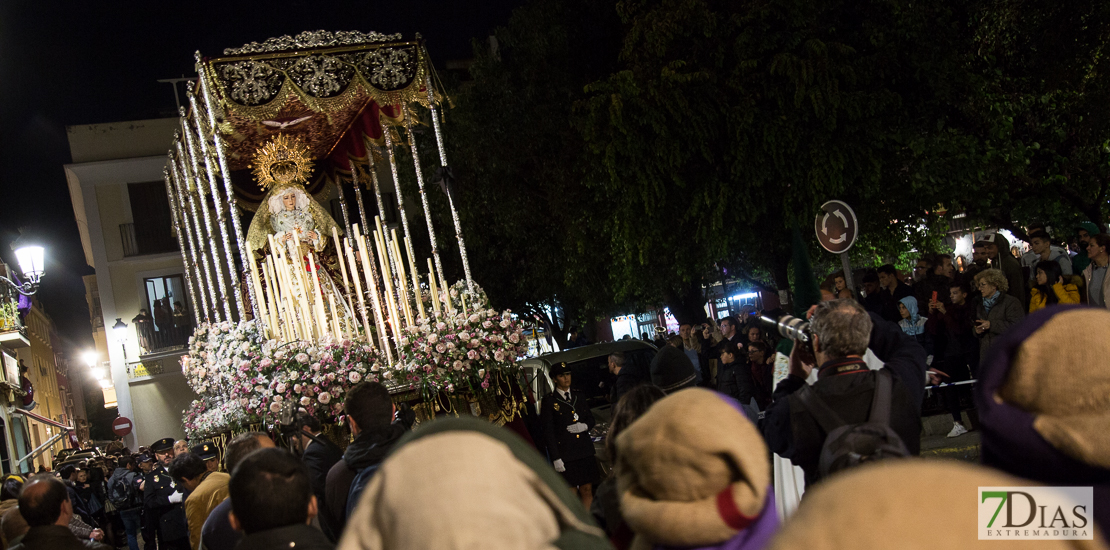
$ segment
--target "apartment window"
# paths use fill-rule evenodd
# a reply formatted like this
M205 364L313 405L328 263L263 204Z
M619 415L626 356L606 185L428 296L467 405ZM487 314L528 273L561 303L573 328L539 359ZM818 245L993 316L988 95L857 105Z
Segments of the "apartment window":
M144 278L145 300L144 311L133 319L140 343L145 353L149 353L184 346L192 330L193 322L190 315L190 308L182 274L176 274L167 276Z
M178 249L177 242L172 232L173 225L165 188L165 183L161 181L128 184L128 194L131 205L133 223L120 225L121 238L125 257L170 252Z

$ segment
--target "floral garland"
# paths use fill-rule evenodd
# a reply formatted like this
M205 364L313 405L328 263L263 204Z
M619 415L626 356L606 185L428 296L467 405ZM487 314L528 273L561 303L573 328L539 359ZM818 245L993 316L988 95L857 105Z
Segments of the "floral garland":
M417 325L408 327L401 339L401 358L395 368L398 380L417 386L425 397L440 391L450 394L461 391L482 394L494 391L492 377L500 373L512 380L519 371L518 361L525 355L527 348L522 328L512 317L511 310L500 313L490 308L485 293L478 288L473 292L468 290L465 282L459 281L440 296L442 301L455 309L455 314L443 313L430 320L420 319Z
M295 407L326 421L340 418L343 400L354 385L364 380L393 384L413 384L425 399L438 392L492 396L505 380L513 380L519 372L518 362L527 350L522 327L513 320L510 310L501 313L489 308L487 296L479 289L470 292L464 282L458 282L440 296L444 307L454 309L454 314L443 313L432 319L420 319L402 335L400 362L388 366L378 350L357 341L285 342L264 339L255 322L200 324L189 340L189 353L180 360L186 381L199 397L182 413L185 430L190 439L198 439L260 423L275 425L283 412Z
M333 420L342 413L342 399L353 385L365 379L379 381L379 357L377 351L367 346L351 342L326 342L322 343L263 341L255 323L250 321L234 324L225 322L199 325L190 341L189 354L182 358L181 365L187 382L200 398L182 413L186 430L191 438L223 432L260 422L275 423L286 402L322 419ZM388 379L393 374L386 371L381 378Z

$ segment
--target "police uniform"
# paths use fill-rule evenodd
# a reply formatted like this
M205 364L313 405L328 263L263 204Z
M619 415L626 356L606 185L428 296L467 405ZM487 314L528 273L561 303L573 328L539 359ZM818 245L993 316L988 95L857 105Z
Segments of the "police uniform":
M595 422L584 394L573 390L564 395L557 387L554 392L546 396L541 405L541 423L545 443L550 460L557 465L560 459L565 470L562 474L567 483L572 487L598 483L600 476L596 463L594 447L588 431L594 427ZM571 372L564 362L551 368L552 380L562 373Z
M175 498L176 502L171 502L170 497L179 491L161 463L156 460L151 472L146 475L143 495L144 511L143 523L144 539L148 530L157 536L159 549L178 549L187 550L189 546L189 538L182 498ZM155 453L173 452L174 438L165 438L154 443L150 450Z

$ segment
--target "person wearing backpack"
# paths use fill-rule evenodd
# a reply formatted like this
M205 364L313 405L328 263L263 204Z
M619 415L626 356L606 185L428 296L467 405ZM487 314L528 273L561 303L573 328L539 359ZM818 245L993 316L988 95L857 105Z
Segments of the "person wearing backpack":
M113 472L108 481L108 498L119 513L125 529L129 550L139 550L138 537L141 522L142 500L138 485L142 479L137 470L136 463L132 457L125 455L118 460L117 467Z
M906 334L896 325L868 312L854 300L843 299L825 302L813 307L810 325L814 357L809 357L803 344L796 342L790 357L790 375L778 385L760 428L771 450L803 469L807 488L840 469L861 462L894 456L920 454L920 411L924 390L926 363L925 351L912 336ZM869 349L885 366L877 371L871 370L862 358ZM806 384L806 377L819 364L817 380L811 387ZM886 401L876 398L876 387L890 396Z
M331 515L329 520L336 534L342 533L348 518L362 491L393 446L411 427L416 415L409 409L398 411L384 385L377 382L363 381L351 388L344 401L345 420L355 439L344 450L343 458L330 469L326 477L324 512Z

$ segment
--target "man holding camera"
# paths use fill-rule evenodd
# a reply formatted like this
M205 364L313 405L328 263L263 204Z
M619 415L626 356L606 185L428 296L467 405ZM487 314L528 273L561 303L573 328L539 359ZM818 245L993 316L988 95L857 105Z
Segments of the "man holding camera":
M918 455L920 447L920 409L923 396L926 365L924 350L911 336L907 336L898 326L864 310L855 300L841 299L822 303L811 309L810 326L813 356L809 356L805 344L796 341L790 357L790 375L778 385L760 428L770 449L803 469L807 487L820 480L819 461L827 433L796 393L802 388L813 369L818 368L817 380L811 390L848 425L868 421L878 373L870 369L863 358L869 348L893 375L889 425L902 440L910 454Z

